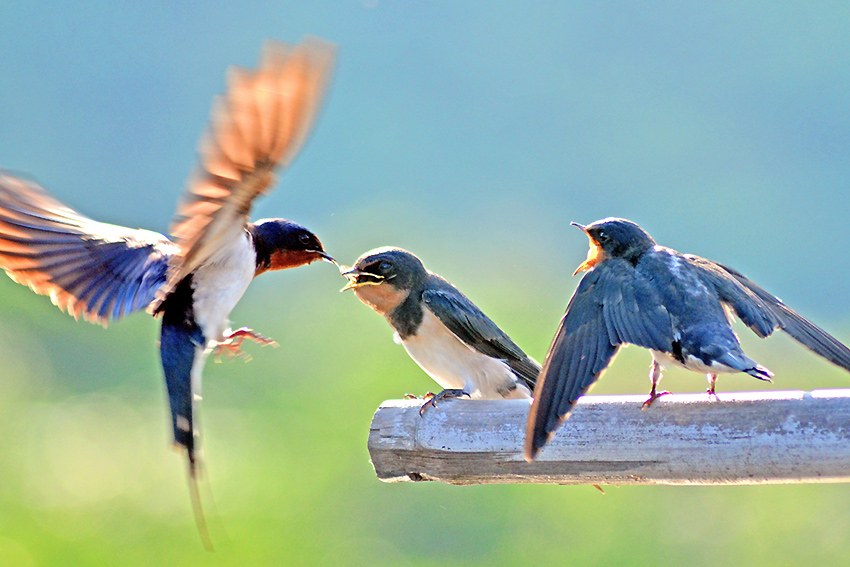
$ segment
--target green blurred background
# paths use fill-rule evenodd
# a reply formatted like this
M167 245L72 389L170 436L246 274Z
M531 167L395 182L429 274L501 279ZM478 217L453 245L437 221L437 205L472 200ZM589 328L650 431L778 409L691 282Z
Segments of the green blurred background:
M276 191L257 204L255 217L286 216L315 230L333 255L345 262L380 244L407 247L465 292L533 356L541 360L578 279L570 275L586 254L586 238L568 224L614 215L638 221L661 243L733 265L846 342L850 340L848 181L850 177L850 8L846 2L616 3L479 3L352 0L344 2L0 3L0 166L30 174L59 198L95 219L165 232L195 156L196 143L229 64L252 66L266 37L294 41L309 33L339 43L338 66L324 111L309 142ZM2 277L0 284L0 565L498 565L575 563L585 565L847 565L850 560L850 487L844 485L763 487L610 487L604 497L588 486L450 486L428 483L389 485L376 481L365 446L371 417L381 401L437 387L392 341L388 325L349 294L337 293L344 282L330 265L322 264L259 278L231 317L280 341L278 350L248 345L253 362L227 361L206 368L202 415L208 474L203 489L217 552L203 551L193 523L181 457L168 449L170 433L156 346L157 323L142 313L104 330L61 314L49 301ZM745 330L741 333L747 352L777 373L773 386L745 376L722 376L718 391L846 387L850 377L781 336L762 342ZM593 393L646 393L648 353L634 347L622 353ZM703 391L706 382L697 374L670 370L663 385L677 392Z

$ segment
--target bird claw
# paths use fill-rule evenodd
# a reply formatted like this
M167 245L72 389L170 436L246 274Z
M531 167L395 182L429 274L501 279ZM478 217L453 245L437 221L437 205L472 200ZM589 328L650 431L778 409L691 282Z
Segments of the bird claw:
M641 409L646 409L650 407L655 400L664 395L671 394L667 391L656 392L652 391L649 398L642 404Z
M239 345L226 342L220 342L214 348L214 362L218 363L222 362L222 359L232 357L237 358L241 358L246 362L252 361L252 356L241 349Z
M222 341L219 341L214 348L214 362L221 362L223 356L243 358L247 362L252 359L251 355L242 351L241 346L246 338L263 346L271 346L275 347L279 346L277 342L261 335L246 327L243 327L224 336Z
M423 399L429 400L421 406L419 412L421 417L424 413L425 409L430 406L437 410L437 402L440 401L453 398L457 398L465 396L471 398L470 394L461 389L446 389L435 395L429 392Z

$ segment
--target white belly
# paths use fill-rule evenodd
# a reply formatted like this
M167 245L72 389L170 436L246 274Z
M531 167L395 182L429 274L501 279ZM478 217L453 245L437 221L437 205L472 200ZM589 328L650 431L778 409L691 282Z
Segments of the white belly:
M198 268L193 276L193 294L195 319L208 341L219 341L229 325L228 318L230 313L245 292L255 273L255 252L247 234L244 233Z
M475 399L530 398L530 392L524 385L516 385L516 377L505 362L487 356L468 346L451 333L433 313L425 308L423 321L415 335L407 338L402 344L413 360L443 388L462 389Z
M650 351L656 361L663 367L676 366L689 370L708 374L727 373L735 373L741 371L719 363L714 362L710 365L706 365L701 359L690 355L686 358L684 364L674 358L669 354L654 350Z

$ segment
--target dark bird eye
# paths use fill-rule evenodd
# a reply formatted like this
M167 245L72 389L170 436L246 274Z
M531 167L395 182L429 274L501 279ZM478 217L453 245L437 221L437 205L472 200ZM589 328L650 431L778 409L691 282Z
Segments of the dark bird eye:
M386 272L390 270L392 268L392 264L389 262L383 261L385 262L381 262L379 266L379 270L382 272Z
M610 241L610 237L603 231L600 231L597 236L596 239L599 244L604 244Z
M309 243L311 239L309 234L305 233L300 233L302 234L299 234L298 238L301 243L305 245Z

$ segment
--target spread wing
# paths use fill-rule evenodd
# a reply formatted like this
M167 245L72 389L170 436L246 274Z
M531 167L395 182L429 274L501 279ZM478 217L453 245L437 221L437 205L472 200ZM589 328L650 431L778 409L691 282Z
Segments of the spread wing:
M674 338L671 320L657 293L629 262L617 259L610 259L596 265L581 281L569 304L544 362L536 388L527 426L526 441L526 459L531 460L568 415L577 399L587 392L604 371L621 344L630 343L647 348L670 352Z
M36 184L0 171L0 266L14 281L28 286L37 293L50 296L54 304L75 317L106 325L109 319L117 319L134 311L146 308L154 298L157 290L165 281L168 258L179 250L162 234L144 230L136 230L94 221L72 210L51 196Z
M488 356L504 360L530 390L533 390L540 370L539 364L524 353L504 332L464 295L447 282L443 281L437 290L428 290L423 293L423 301L448 329L467 345Z
M777 298L735 270L703 258L687 254L688 261L699 269L704 278L714 286L721 300L730 306L741 320L760 337L766 337L776 329L781 329L803 345L822 357L845 369L850 371L850 349L828 333L794 311Z
M270 41L266 46L262 63L257 70L231 69L228 78L228 92L214 103L210 128L200 145L201 164L192 176L171 227L172 238L182 248L172 261L167 284L159 293L158 303L187 275L209 258L227 242L237 237L244 229L253 200L266 192L275 180L274 173L277 168L288 166L305 141L317 114L329 79L334 56L334 46L318 39L308 39L296 47Z

